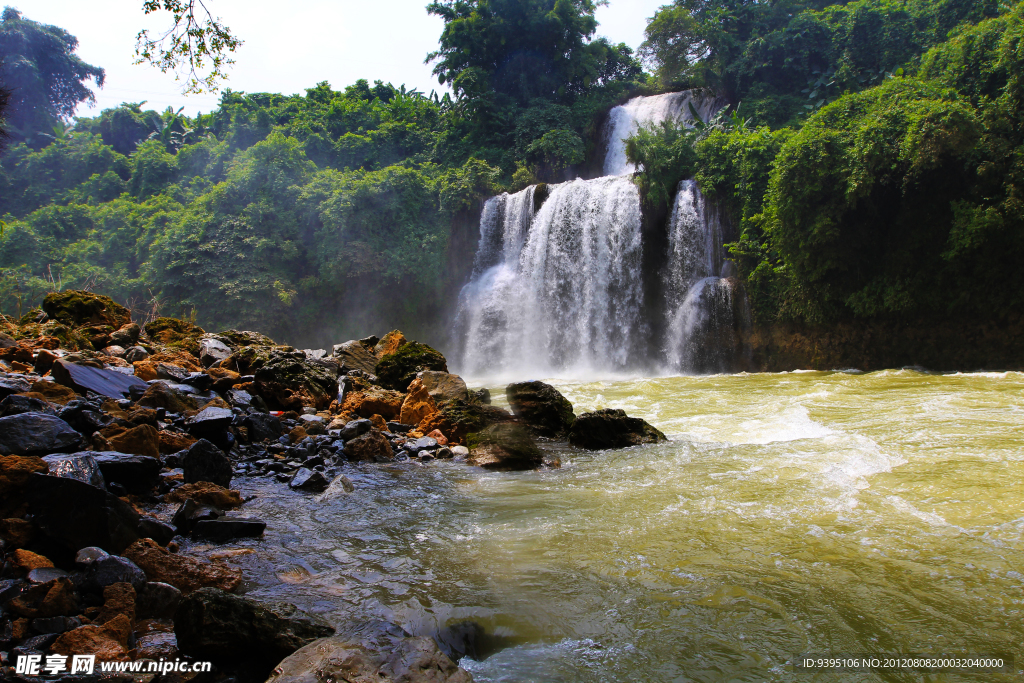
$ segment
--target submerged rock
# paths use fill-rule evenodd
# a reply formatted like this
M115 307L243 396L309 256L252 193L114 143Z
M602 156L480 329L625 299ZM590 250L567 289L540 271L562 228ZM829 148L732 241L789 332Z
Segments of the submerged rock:
M537 446L530 431L524 426L511 423L491 425L470 438L470 452L468 463L490 469L507 470L524 470L538 468L543 462L543 454Z
M605 409L579 415L569 432L569 444L590 450L628 447L642 444L663 442L668 440L664 434L642 419L630 417L621 409Z
M471 683L474 678L440 650L436 642L428 637L414 637L396 625L377 621L351 634L320 639L309 644L296 651L275 667L267 683L312 683L316 681L362 681L378 683Z
M264 603L245 597L233 595L217 588L203 588L185 596L175 614L175 634L182 652L198 659L208 659L215 662L230 662L239 658L250 658L265 664L267 668L311 642L334 633L334 629L321 619L306 614L288 603Z
M539 381L530 381L509 384L506 389L506 396L513 413L541 435L554 437L567 435L576 418L574 414L572 405L563 395L550 385Z

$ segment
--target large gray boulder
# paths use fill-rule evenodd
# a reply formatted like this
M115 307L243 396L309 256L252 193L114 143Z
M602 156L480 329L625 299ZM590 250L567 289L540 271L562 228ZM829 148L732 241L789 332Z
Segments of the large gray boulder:
M572 404L551 385L538 381L530 381L509 384L506 389L506 395L513 413L525 422L540 435L554 437L567 435L575 420Z
M0 418L0 455L42 456L53 453L76 451L82 444L82 436L66 422L55 416L42 413L22 413Z
M455 374L431 370L426 370L416 374L431 397L437 402L453 399L468 401L469 397L468 387L463 379Z
M471 683L474 678L440 650L433 639L426 637L414 637L396 625L383 622L377 622L350 634L320 639L303 647L277 665L267 683L321 683L325 681L349 681L357 683Z
M345 370L359 370L368 374L374 374L378 360L376 356L359 341L351 340L341 344L333 345L333 357L343 364Z

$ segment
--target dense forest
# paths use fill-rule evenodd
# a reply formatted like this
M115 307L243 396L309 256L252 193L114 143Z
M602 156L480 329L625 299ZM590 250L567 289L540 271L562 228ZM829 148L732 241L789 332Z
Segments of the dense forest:
M728 98L729 108L693 129L669 125L643 130L628 145L647 211L664 212L680 179L691 177L724 209L740 237L728 246L749 294L755 321L821 325L853 320L1003 319L1022 313L1024 238L1021 199L1024 171L1022 6L979 0L858 0L849 3L797 0L677 0L654 15L639 53L599 38L591 0L444 0L426 8L446 22L433 59L436 74L452 91L445 95L363 80L339 90L320 82L299 95L224 92L217 110L192 118L130 102L94 117L69 118L68 104L87 100L86 79L102 83L103 70L77 60L73 36L7 8L0 23L1 81L14 91L6 122L11 138L0 161L0 313L19 315L51 288L88 288L111 295L137 312L192 316L204 326L256 329L293 344L312 345L396 326L443 345L457 291L470 271L481 201L494 193L590 174L601 151L601 127L609 109L632 96L703 87Z

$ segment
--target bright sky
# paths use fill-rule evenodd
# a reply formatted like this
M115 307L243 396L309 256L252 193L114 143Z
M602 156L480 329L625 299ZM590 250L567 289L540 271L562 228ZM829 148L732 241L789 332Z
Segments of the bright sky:
M225 86L237 91L299 93L325 79L337 90L361 78L417 88L426 93L440 88L424 59L437 45L443 21L425 12L426 0L311 0L287 3L258 0L207 0L207 6L245 43L234 55L236 62ZM181 95L181 84L149 65L132 65L136 33L144 27L155 31L170 26L166 13L158 19L143 16L141 0L102 0L96 3L79 0L0 0L22 11L25 18L62 27L80 40L78 53L86 62L106 69L106 86L96 92L96 109L80 106L79 115L92 115L126 101L147 100L146 108L184 107L187 114L212 111L219 100L219 95ZM611 0L609 5L597 9L598 34L636 48L642 40L647 19L667 0Z

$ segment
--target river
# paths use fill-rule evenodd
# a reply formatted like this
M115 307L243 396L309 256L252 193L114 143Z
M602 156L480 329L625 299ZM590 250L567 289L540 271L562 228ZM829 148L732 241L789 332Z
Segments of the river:
M1017 681L1024 665L1024 488L1024 373L931 374L900 370L869 373L811 372L552 382L580 411L611 406L646 419L670 436L669 444L590 454L561 447L562 469L499 474L452 463L347 466L356 491L314 498L266 480L237 478L232 485L254 497L242 510L269 522L265 538L232 545L230 562L245 569L252 596L290 601L337 624L364 618L387 618L418 634L464 619L474 619L511 645L482 661L462 660L478 682L729 681ZM800 653L1013 654L1017 673L808 672L795 669L791 661ZM504 390L492 387L498 405Z

